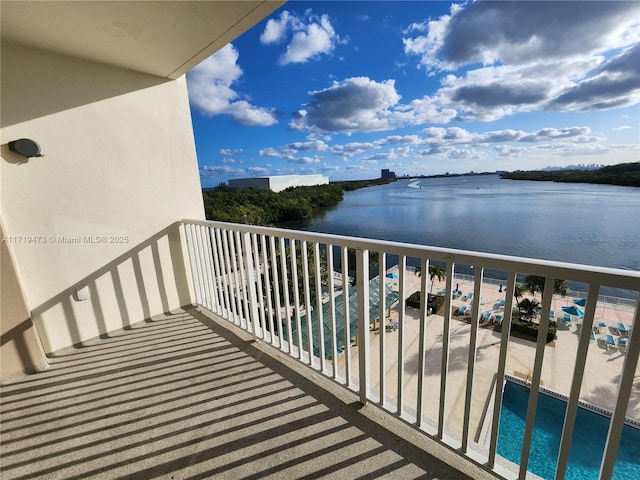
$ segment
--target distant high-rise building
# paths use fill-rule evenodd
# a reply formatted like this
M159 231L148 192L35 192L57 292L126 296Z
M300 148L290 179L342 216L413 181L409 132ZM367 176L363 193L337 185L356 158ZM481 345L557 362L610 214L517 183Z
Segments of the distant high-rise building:
M397 177L396 176L395 172L391 171L388 169L382 169L381 172L381 178L384 179L394 179Z

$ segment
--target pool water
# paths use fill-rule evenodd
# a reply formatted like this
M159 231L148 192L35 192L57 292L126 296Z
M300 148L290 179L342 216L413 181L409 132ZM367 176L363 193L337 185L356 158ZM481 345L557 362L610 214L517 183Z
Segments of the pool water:
M606 440L610 419L604 416L580 407L577 413L571 450L565 479L574 479L578 480L597 479ZM542 393L539 396L528 470L545 479L554 479L566 406L564 401ZM521 454L529 392L525 387L513 382L507 381L504 389L497 452L501 456L519 465ZM640 430L625 424L623 431L612 479L620 480L640 479Z

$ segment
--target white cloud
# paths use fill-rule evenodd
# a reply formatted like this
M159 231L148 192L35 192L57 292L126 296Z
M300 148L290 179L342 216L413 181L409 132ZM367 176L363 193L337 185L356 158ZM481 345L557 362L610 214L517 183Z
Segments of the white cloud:
M612 130L616 131L620 131L630 129L633 127L629 125L620 125L622 126L612 128Z
M249 173L256 175L266 175L270 172L267 168L261 167L249 167L245 170Z
M324 141L320 140L314 140L316 141L298 142L294 142L286 145L283 149L284 152L291 153L297 153L301 151L326 151L329 147Z
M568 88L549 103L549 109L600 110L631 105L640 102L640 57L640 42L634 46L625 50L605 63L591 75L583 78Z
M599 54L614 49L629 46L637 42L640 36L637 30L640 7L636 2L611 2L475 2L462 5L452 6L451 13L419 25L426 34L411 38L404 38L405 53L419 55L421 64L428 69L455 69L459 66L479 63L490 65L498 63L515 65L551 59L563 60L575 56ZM421 31L414 26L411 31Z
M385 153L380 153L364 157L359 162L366 163L378 163L379 160L384 161L394 160L397 159L397 155L392 152L383 152Z
M497 153L498 157L509 158L515 158L519 157L524 149L521 147L515 147L504 145L499 145L494 148Z
M243 153L244 150L241 148L237 148L239 149L220 149L219 152L220 155L224 155L228 156Z
M323 164L319 169L321 172L329 174L333 174L340 171L341 170L340 166L331 164Z
M337 43L346 42L337 35L327 15L316 16L308 10L302 18L284 10L278 19L270 19L267 23L263 32L260 37L261 44L281 43L291 30L292 38L285 51L278 60L279 65L286 65L292 63L303 63L317 59L322 55L327 55L333 52Z
M429 144L432 148L443 145L473 145L480 146L493 143L505 143L509 142L532 143L550 142L560 140L571 140L575 142L586 142L601 141L599 137L591 136L591 131L589 127L580 126L559 129L553 128L545 128L532 132L511 129L485 132L486 133L473 133L458 127L445 128L439 127L431 127L424 129L425 137L423 142Z
M380 148L380 144L376 142L352 142L345 144L339 144L333 145L331 149L334 154L341 155L349 156L365 152L371 150Z
M252 105L231 87L242 76L242 70L237 63L238 53L232 44L228 44L187 73L188 92L191 105L205 116L228 115L238 124L252 126L270 126L278 123L275 110Z
M335 33L326 15L323 15L319 23L312 23L306 26L305 31L300 31L295 33L290 44L279 61L280 64L285 65L291 63L302 63L306 62L310 59L316 58L321 54L327 54L332 52L335 46Z
M449 75L443 79L441 88L434 94L412 101L403 112L407 121L426 121L447 123L453 119L491 121L519 112L538 110L601 110L640 103L640 85L637 80L640 70L640 2L475 2L452 6L450 14L421 23L415 23L405 30L404 49L408 56L417 56L421 67L430 75L444 71L452 71L472 67L459 75Z
M217 166L205 165L200 167L200 177L205 178L213 177L221 175L228 175L235 176L242 175L246 174L246 170L241 168L234 168L227 166Z
M291 163L302 164L313 164L320 163L320 162L319 158L315 157L311 157L306 156L302 157L294 158L287 160L287 161Z
M378 163L377 159L369 158L364 158L359 161L359 162L364 165L377 165Z
M221 161L221 163L227 163L231 164L235 163L235 160L232 158L223 158Z
M291 160L295 157L289 153L285 153L276 149L272 147L269 147L264 149L260 149L258 153L262 157L268 157Z
M382 145L417 145L422 143L422 139L417 135L403 135L405 136L397 135L390 135L376 142Z
M398 103L400 97L395 88L395 80L388 80L381 82L377 82L367 77L354 77L338 82L334 81L331 86L323 90L308 92L313 100L296 114L290 124L291 128L299 130L316 129L327 131L349 133L357 131L373 131L391 129L393 125L393 113L391 108Z
M406 158L408 157L412 150L411 147L406 146L404 147L400 147L393 149L390 150L391 154L394 155L394 158L397 158L397 156L401 157Z
M278 43L284 40L287 32L287 28L293 23L295 23L297 28L302 28L301 22L296 17L291 15L288 11L283 11L278 19L269 19L262 34L260 36L260 43L265 44Z

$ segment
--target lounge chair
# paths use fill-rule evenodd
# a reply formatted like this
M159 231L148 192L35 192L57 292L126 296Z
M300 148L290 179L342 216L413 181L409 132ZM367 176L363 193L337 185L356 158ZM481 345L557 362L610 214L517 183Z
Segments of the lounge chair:
M497 324L501 325L501 324L503 320L503 315L501 314L495 314L494 319L493 317L493 322Z
M555 311L551 310L549 314L549 318L551 319L555 318Z
M595 332L601 333L603 329L604 330L606 331L607 327L607 325L606 323L602 321L597 321L593 328Z
M590 340L591 342L595 342L596 340L595 334L593 330L592 329L590 336Z
M468 293L466 297L468 301L469 300L472 300L473 298L473 293L469 292L471 293Z
M505 305L505 301L504 299L500 299L499 303L498 301L498 306L499 308L503 308Z
M486 311L482 316L483 321L487 321L487 322L491 319L492 315L492 312L490 311Z
M399 322L390 321L390 323L386 325L385 326L385 330L388 331L397 331L399 327Z
M615 322L615 326L617 330L620 335L627 335L629 334L629 330L625 324L617 322L616 324Z
M458 309L458 313L459 315L463 315L466 313L468 313L469 307L466 305L461 305Z
M571 315L565 312L562 321L565 323L570 323L572 320Z
M605 334L603 338L604 340L605 346L607 349L608 351L609 347L615 347L616 345L613 336L610 334Z
M627 351L628 343L628 338L620 338L619 340L618 338L617 344L620 351L625 352Z

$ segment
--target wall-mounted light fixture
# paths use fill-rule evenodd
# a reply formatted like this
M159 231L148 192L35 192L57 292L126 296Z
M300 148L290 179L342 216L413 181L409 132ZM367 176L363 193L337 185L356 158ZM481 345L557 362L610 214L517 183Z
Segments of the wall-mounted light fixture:
M8 143L9 149L14 152L18 154L27 158L36 157L41 157L45 156L41 153L40 147L37 142L30 139L22 138Z

